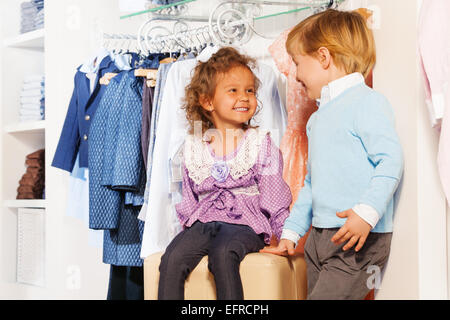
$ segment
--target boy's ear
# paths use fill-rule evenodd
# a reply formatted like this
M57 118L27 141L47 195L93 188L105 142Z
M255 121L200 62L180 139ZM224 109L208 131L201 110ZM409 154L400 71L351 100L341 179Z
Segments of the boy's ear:
M320 63L324 69L328 69L330 65L331 59L332 58L328 48L324 47L320 47L317 51L317 57Z
M202 107L206 110L208 111L212 111L212 103L210 98L203 94L201 94L199 98L199 102Z

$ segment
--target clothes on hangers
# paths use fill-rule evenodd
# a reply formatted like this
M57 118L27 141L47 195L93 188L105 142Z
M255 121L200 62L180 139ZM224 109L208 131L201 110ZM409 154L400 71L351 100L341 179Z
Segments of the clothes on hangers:
M421 70L423 75L425 92L425 97L432 125L440 129L440 135L438 155L438 166L440 178L447 201L450 205L450 101L450 2L445 0L430 0L428 1L423 1L420 13L418 35L418 50L420 61Z
M153 101L150 129L149 143L147 157L147 169L146 174L147 178L144 197L144 202L141 210L139 214L139 219L145 221L145 217L148 207L148 202L150 186L153 154L156 130L160 112L160 108L162 100L163 92L165 85L167 77L168 72L173 64L173 62L169 63L161 64L158 69ZM188 59L194 59L195 55L191 52L186 55L180 55L177 61L182 61ZM145 158L145 152L144 155Z
M90 200L89 204L90 228L104 230L103 262L109 264L117 266L143 266L139 255L144 223L136 218L141 206L126 205L125 200L125 194L131 192L143 195L145 179L141 179L141 175L145 175L140 142L142 111L142 81L134 76L134 70L121 72L111 80L101 101L91 127L91 140L89 146L89 188Z
M67 197L66 215L73 218L81 220L86 227L89 227L89 175L88 168L79 167L79 154L78 154L72 171L69 177ZM103 238L103 230L96 230L88 229L88 244L93 247L102 248Z
M166 5L174 3L181 1L182 0L151 0L152 3L158 5Z
M90 227L104 229L103 263L111 264L110 278L108 292L108 299L143 299L143 271L140 253L144 223L136 218L144 201L144 195L146 178L141 144L143 123L149 116L143 116L143 99L144 79L134 77L134 70L119 73L110 82L102 99L92 126L92 138L89 146L90 176ZM144 60L140 67L158 67L159 61L159 55L153 58Z
M180 163L175 160L187 134L188 125L184 111L181 107L183 103L184 89L189 83L191 76L191 72L195 67L198 61L206 61L220 48L216 47L207 47L194 59L174 62L168 73L161 105L153 154L151 176L147 212L141 212L139 218L145 218L146 223L144 231L141 257L146 257L150 254L164 250L177 233L181 231L181 227L177 218L174 205L181 199L181 181L173 181L171 176L174 171L180 171ZM278 92L276 75L270 67L261 63L253 70L262 84L258 91L258 100L262 103L260 113L254 117L253 125L258 125L260 129L272 131L272 138L278 146L286 127L286 114Z
M148 153L149 145L150 132L151 120L152 109L154 93L154 87L149 87L145 81L143 85L142 108L142 121L141 125L142 129L141 136L142 154L145 156L143 157L145 167L147 168L147 157Z
M107 137L107 134L117 133L116 125L120 122L120 110L126 104L128 94L135 95L136 91L126 89L131 88L129 79L133 71L123 71L111 80L100 103L91 127L91 140L88 150L88 154L90 166L89 171L89 224L91 229L103 229L103 262L111 265L107 299L111 300L120 299L142 299L143 293L143 278L135 275L142 272L142 261L139 256L143 224L136 218L140 207L125 205L124 200L124 191L114 190L107 186L102 185L103 180L112 178L103 174L105 162L104 156ZM109 155L113 156L116 149L108 149ZM135 109L139 110L139 105L134 105ZM119 147L126 149L129 145ZM126 166L121 169L127 171ZM110 122L111 126L106 128Z
M52 166L71 172L73 168L78 152L80 152L80 167L88 167L88 154L87 156L89 137L89 129L97 108L104 93L106 88L100 85L98 80L91 95L90 88L91 80L87 77L84 69L85 65L78 67L74 79L74 89L56 151L53 159ZM97 79L101 78L106 72L117 72L119 69L109 55L106 55L99 64L97 71Z
M66 215L68 216L80 219L87 226L89 226L89 172L86 166L80 166L80 149L78 149L75 162L69 176L69 180ZM124 69L130 69L129 64L123 59L117 55L112 54L108 50L101 48L97 53L88 59L79 67L76 75L76 79L87 84L74 89L75 93L77 90L77 96L91 96L100 92L94 93L98 86L100 70L104 68L105 64L101 65L107 57L108 64L112 64L109 69L119 70ZM103 231L99 230L89 230L89 245L96 247L102 247L103 237ZM90 109L88 114L84 117L83 121L90 123L94 110ZM81 92L84 88L85 92Z
M69 177L68 195L67 198L66 215L72 217L80 219L88 228L89 224L89 177L88 168L82 167L79 166L79 151L72 171ZM101 50L98 54L88 60L80 66L80 71L84 73L89 81L89 93L92 94L95 88L97 79L97 74L99 67L99 63L94 63L101 60L109 54L105 50ZM103 237L103 230L93 230L89 229L89 245L96 247L102 247Z
M146 81L144 81L143 86L142 117L142 121L141 125L142 129L141 134L141 139L142 151L144 162L145 167L147 168L147 164L150 134L152 113L153 105L153 100L155 88L148 86ZM165 54L150 54L142 63L140 67L147 69L158 69L160 60L165 58Z
M446 103L446 96L450 91L450 60L449 56L450 48L450 24L449 20L450 16L450 2L443 0L432 0L430 1L424 1L422 5L419 18L418 39L418 52L422 74L424 81L426 102L428 109L431 123L433 127L438 127L445 113Z

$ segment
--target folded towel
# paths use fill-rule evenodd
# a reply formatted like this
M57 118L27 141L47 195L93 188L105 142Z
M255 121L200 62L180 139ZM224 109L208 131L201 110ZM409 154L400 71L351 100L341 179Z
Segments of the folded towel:
M22 8L21 11L21 17L24 18L35 17L38 13L38 9L34 7L32 8Z
M43 186L40 185L36 186L28 186L22 185L17 188L17 191L19 194L23 193L27 193L42 192Z
M32 28L22 28L20 29L20 33L22 34L34 31L37 29L34 27Z
M29 18L23 17L22 16L21 27L31 27L35 26L35 20L34 22L35 17L34 16L32 17L27 17Z
M22 177L20 181L19 180L19 185L24 186L43 186L44 184L44 180L42 177L38 179L36 178L28 178Z
M22 87L24 89L22 90L34 89L45 88L45 82L41 81L34 81L36 82L32 82L24 83Z
M23 104L40 104L42 99L44 99L44 95L39 95L41 96L24 97L21 97L20 99L20 103Z
M32 180L35 181L44 181L45 179L45 173L43 172L40 173L36 175L33 175L29 173L25 173L22 178L26 181Z
M44 111L43 109L37 110L24 109L20 109L19 112L20 115L25 116L42 116L44 115Z
M36 151L27 155L26 158L27 159L40 159L44 160L45 158L45 149L40 149Z
M41 74L29 74L31 75L26 75L24 78L24 83L35 82L41 81L42 83L45 79L45 76Z
M21 97L28 97L39 96L43 96L45 93L44 89L24 89L26 90L22 90L22 92L20 94Z
M41 166L43 167L27 167L26 173L28 176L29 177L36 177L45 175L45 165ZM37 160L42 160L44 164L45 162L45 156L44 154L44 158ZM32 158L28 160L30 160L36 158ZM29 159L25 159L27 160Z
M26 173L22 177L35 179L39 178L43 178L41 177L45 176L45 166L43 166L39 168L35 167L28 167Z
M43 175L45 171L45 167L44 166L40 168L30 167L28 167L25 173L35 177L36 176ZM45 161L45 158L43 158L43 161ZM29 158L32 159L34 158Z
M45 106L41 104L22 104L20 108L22 110L32 110L37 111L45 111Z
M20 122L35 121L39 121L44 120L44 116L33 116L23 115L19 117Z
M19 193L16 198L17 199L19 200L20 199L32 200L33 199L42 199L42 195L41 195L37 193Z
M34 158L30 159L26 159L25 163L30 167L39 168L43 168L45 166L44 161L43 159L39 159Z

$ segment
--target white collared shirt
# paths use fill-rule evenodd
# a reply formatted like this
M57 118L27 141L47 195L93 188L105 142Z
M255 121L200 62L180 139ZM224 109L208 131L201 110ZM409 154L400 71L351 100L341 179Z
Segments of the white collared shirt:
M332 81L322 88L320 99L316 99L319 109L329 102L337 97L345 91L350 88L365 82L363 75L356 71L355 73L349 74L341 78ZM369 224L371 225L372 229L376 226L380 217L376 210L371 206L364 204L357 204L352 208L354 212ZM296 232L288 229L284 229L280 239L287 239L293 241L296 245L300 237Z
M321 98L317 100L319 108L334 99L346 90L354 86L365 82L364 78L362 74L358 72L354 73L350 74L336 80L332 81L322 88L321 93Z

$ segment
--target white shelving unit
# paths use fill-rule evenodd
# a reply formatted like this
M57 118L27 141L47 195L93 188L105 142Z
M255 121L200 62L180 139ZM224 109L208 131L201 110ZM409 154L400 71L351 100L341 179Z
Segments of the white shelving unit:
M41 121L36 121L22 122L10 124L5 126L4 129L5 132L10 134L17 133L43 133L45 132L46 124L45 120L39 120Z
M41 199L43 200L5 200L3 204L5 206L3 207L14 208L46 208L46 200Z
M46 129L46 120L19 122L20 93L22 89L24 76L34 74L45 74L45 28L26 33L20 35L21 13L21 3L26 0L7 0L0 3L0 102L1 110L0 121L2 129L0 133L0 176L1 180L0 193L1 214L0 219L0 231L2 235L0 251L0 260L2 264L0 268L0 275L3 285L7 285L12 294L17 296L25 287L17 283L17 260L18 212L20 208L32 208L47 209L47 200L43 199L23 200L16 199L19 181L28 168L25 163L26 155L46 147L45 133Z
M27 33L4 39L3 44L5 47L29 49L42 50L44 49L44 29L41 29L33 31Z

